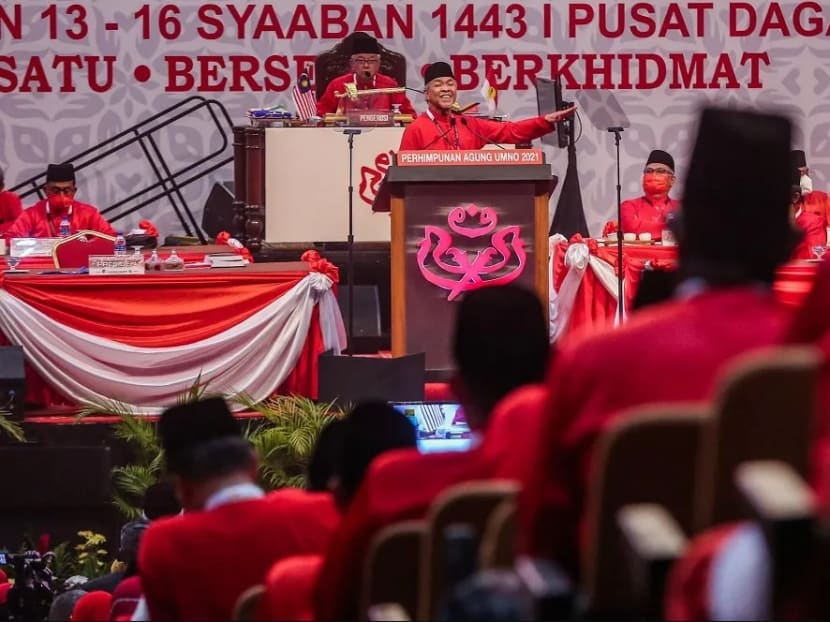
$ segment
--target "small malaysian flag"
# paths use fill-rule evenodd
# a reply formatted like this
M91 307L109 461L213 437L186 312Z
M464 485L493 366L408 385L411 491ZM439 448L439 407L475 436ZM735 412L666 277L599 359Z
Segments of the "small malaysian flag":
M482 86L480 92L485 99L489 115L492 116L496 113L498 102L498 92L495 83L495 74L492 67L487 67L482 83Z
M301 120L306 120L316 115L316 96L307 71L306 69L300 76L297 83L294 87L292 93L298 116Z

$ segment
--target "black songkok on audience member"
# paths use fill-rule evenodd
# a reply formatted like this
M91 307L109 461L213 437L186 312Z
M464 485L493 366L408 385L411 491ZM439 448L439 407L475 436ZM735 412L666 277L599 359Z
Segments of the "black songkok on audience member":
M788 259L800 235L791 226L789 215L791 192L791 122L783 116L747 111L710 108L702 111L697 137L684 187L679 255L681 273L684 278L691 276L701 277L713 284L734 284L752 281L772 282L777 266Z
M160 418L158 427L161 444L165 452L165 458L169 469L175 472L182 461L186 461L191 451L204 443L224 438L242 438L241 429L222 398L217 397L172 407L163 412Z

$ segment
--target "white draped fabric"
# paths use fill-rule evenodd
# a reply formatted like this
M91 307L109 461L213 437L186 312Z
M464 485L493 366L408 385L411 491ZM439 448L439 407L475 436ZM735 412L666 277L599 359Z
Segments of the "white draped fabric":
M587 269L591 269L601 284L617 302L618 310L621 303L618 296L618 279L613 266L595 256L591 255L587 243L573 243L566 250L564 260L567 272L558 291L554 289L553 279L554 271L553 261L556 244L567 244L567 239L558 233L550 238L549 243L550 255L549 259L550 297L550 339L553 343L566 331L577 295L579 289ZM619 317L618 313L615 318Z
M311 272L286 293L238 325L198 342L178 346L149 348L132 346L79 331L57 322L4 290L0 290L0 328L12 344L23 345L30 364L59 391L79 405L91 405L113 400L129 404L137 414L157 414L189 389L200 374L203 381L208 382L211 391L231 395L243 392L258 402L273 394L296 365L308 335L314 305L319 303L320 321L325 348L339 352L345 345L345 331L330 279L322 273Z

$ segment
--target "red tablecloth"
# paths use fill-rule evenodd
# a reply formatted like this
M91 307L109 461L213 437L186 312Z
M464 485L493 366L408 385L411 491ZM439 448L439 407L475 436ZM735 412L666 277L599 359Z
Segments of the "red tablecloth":
M125 276L5 274L0 285L6 292L57 322L84 333L138 347L165 347L189 344L223 331L242 322L298 284L310 271L308 262L257 264L237 269L210 269ZM315 305L308 334L299 360L279 391L317 397L317 357L324 349L320 323L319 308ZM48 378L41 378L32 367L26 367L27 401L45 405L72 405L51 387ZM0 344L8 344L6 337L0 333Z
M617 308L616 297L609 293L589 267L584 274L569 319L559 338L576 330L588 327L600 328L614 323ZM626 310L630 306L647 260L658 270L676 266L676 247L665 247L654 245L625 244L623 266L625 274L625 298ZM796 261L785 265L780 269L773 289L777 298L784 304L796 307L809 292L816 272L817 263L802 261ZM569 244L564 242L554 245L551 257L551 270L554 293L558 291L569 269L564 260ZM590 240L586 240L592 255L612 266L616 273L617 259L617 246L601 246Z

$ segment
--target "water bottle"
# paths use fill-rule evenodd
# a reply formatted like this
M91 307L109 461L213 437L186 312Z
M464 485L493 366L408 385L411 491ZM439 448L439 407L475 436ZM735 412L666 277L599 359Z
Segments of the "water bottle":
M67 237L71 235L71 225L68 217L65 215L62 219L59 226L59 237L63 238Z
M115 239L114 246L114 255L126 255L127 247L125 238L121 232L118 232Z

